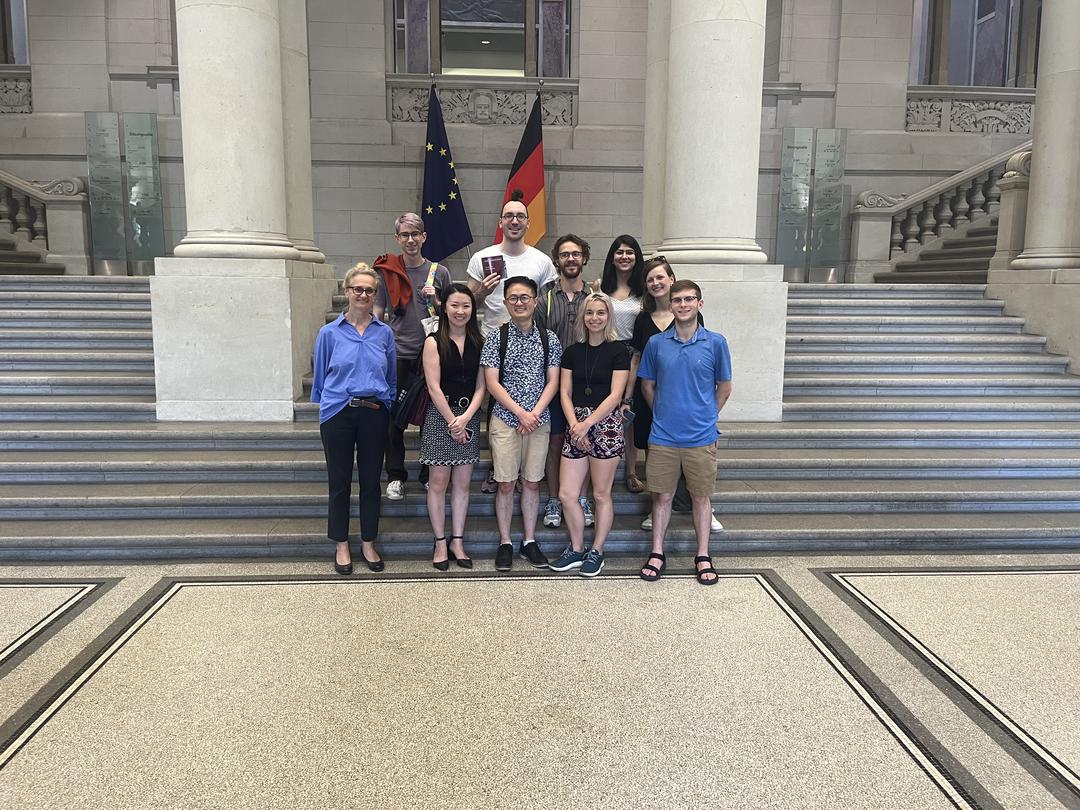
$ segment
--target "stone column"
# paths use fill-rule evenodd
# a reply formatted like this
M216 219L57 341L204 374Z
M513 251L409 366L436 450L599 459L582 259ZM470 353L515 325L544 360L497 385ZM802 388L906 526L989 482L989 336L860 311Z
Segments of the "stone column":
M712 0L671 0L667 100L667 119L664 240L660 250L673 262L724 264L766 263L766 256L755 240L765 31L766 0L748 0L738 3L717 3Z
M311 203L310 148L306 61L291 29L283 43L279 21L279 1L290 27L303 0L176 0L187 223L189 230L173 257L157 258L151 284L157 415L159 420L293 420L293 402L301 396L303 376L311 371L312 347L337 285L330 266L300 259L313 259ZM290 230L311 247L302 254L289 239ZM289 68L284 82L290 107L283 108L283 50ZM296 101L300 84L305 101Z
M306 2L302 0L280 0L281 53L287 230L288 238L300 252L302 261L325 263L325 255L314 245L313 197L311 155L311 123Z
M733 395L724 410L723 419L772 421L781 420L787 298L782 266L766 264L767 258L756 241L761 108L767 0L744 0L738 3L717 3L713 0L670 0L667 92L664 197L656 204L663 213L663 242L657 250L668 258L679 278L693 280L701 287L706 325L727 337L733 360ZM649 105L649 118L657 112Z
M1080 50L1075 46L1080 37L1080 4L1072 0L1045 0L1043 5L1038 78L1034 118L1029 203L1024 250L1011 266L1018 270L1052 270L1080 267L1080 231L1076 226L1080 213L1080 152L1076 145L1076 134L1080 129Z
M642 247L646 255L655 253L664 236L664 206L666 163L668 68L668 49L670 22L670 0L649 0L648 9L646 51L645 108L647 112L644 123Z
M278 0L176 0L176 17L187 224L188 232L174 252L177 257L220 257L266 259L298 259L300 255L287 236L280 37Z

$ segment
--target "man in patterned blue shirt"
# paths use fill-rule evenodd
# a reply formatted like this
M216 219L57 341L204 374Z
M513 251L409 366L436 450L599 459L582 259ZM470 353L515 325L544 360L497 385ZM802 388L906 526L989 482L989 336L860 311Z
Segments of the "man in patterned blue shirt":
M506 280L504 298L511 321L488 334L481 356L487 387L494 400L489 421L489 443L498 490L496 496L496 514L500 538L495 564L497 571L511 570L513 558L513 547L510 535L515 484L520 473L522 480L521 509L524 533L519 553L536 568L547 568L548 561L534 538L539 507L539 483L544 477L550 426L548 406L558 391L558 378L562 349L557 336L549 330L541 331L534 322L538 287L530 277L516 276Z

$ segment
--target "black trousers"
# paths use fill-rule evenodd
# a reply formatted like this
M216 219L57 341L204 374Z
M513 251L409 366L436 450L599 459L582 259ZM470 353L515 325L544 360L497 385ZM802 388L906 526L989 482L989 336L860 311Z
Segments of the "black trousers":
M377 408L347 406L319 426L327 467L329 490L327 537L338 542L349 540L351 485L355 459L359 488L361 540L374 541L378 536L381 498L380 480L389 413L384 405Z
M388 423L388 431L385 456L385 467L388 481L408 481L409 477L405 465L405 453L404 430L398 429L391 419ZM419 374L421 359L405 359L397 358L397 384L399 391L408 388ZM422 466L420 472L419 479L422 484L428 477L428 470L427 466Z

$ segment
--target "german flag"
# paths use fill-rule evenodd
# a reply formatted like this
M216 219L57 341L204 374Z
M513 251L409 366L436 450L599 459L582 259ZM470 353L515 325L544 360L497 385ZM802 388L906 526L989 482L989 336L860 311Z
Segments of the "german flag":
M542 111L540 94L538 93L531 110L508 180L502 206L509 202L514 190L520 190L524 195L521 201L526 205L529 215L529 223L524 242L533 247L545 235L546 228L545 188L542 131ZM497 244L503 240L501 223L493 240Z

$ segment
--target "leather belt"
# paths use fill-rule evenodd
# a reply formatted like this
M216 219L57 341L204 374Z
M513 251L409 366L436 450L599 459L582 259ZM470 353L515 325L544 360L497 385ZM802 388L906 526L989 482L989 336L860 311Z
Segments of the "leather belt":
M377 410L383 407L382 403L375 399L360 397L354 397L347 403L349 407L363 407Z

